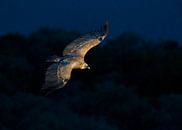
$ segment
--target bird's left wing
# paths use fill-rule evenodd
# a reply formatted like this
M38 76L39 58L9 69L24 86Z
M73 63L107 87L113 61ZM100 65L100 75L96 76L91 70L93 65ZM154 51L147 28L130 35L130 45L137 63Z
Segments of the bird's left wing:
M48 67L48 68L46 72L45 79L45 83L42 87L41 91L46 93L47 94L48 94L60 88L64 87L66 83L67 83L71 76L71 72L73 68L73 62L67 61L68 60L64 60L57 63L54 63Z
M66 46L63 52L63 56L70 55L77 55L82 57L86 56L85 55L89 50L97 45L107 36L108 32L108 22L106 22L99 30L92 32L82 36L79 38L73 41L73 42Z

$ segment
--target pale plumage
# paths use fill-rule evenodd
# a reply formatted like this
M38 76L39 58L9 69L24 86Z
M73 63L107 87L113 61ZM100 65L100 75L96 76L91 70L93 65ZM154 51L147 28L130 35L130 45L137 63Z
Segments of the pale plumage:
M84 58L87 52L92 48L96 46L107 36L108 32L108 23L106 22L100 29L100 30L95 31L82 36L79 38L75 40L66 46L63 52L63 57L60 57L54 56L46 61L49 62L54 62L53 64L48 67L45 77L45 83L42 88L41 91L47 91L47 95L48 94L57 89L64 87L66 83L67 83L71 76L71 73L73 69L89 69L90 67L85 63Z

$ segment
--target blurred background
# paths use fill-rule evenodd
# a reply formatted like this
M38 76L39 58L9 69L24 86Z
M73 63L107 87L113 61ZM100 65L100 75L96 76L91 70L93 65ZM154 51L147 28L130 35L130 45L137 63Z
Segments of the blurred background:
M75 1L67 0L43 0L36 1L10 0L0 0L0 17L1 15L0 27L0 125L1 130L73 130L182 130L182 79L182 48L181 44L182 40L181 36L182 32L182 2L179 0L155 0L151 1L137 0L111 0L90 1L80 0ZM90 66L92 70L74 70L71 79L65 87L48 96L42 95L39 91L44 81L45 71L50 64L45 63L45 59L53 54L62 56L62 51L66 45L76 38L87 32L94 30L100 27L108 19L110 26L110 31L108 36L103 43L89 51L85 59Z

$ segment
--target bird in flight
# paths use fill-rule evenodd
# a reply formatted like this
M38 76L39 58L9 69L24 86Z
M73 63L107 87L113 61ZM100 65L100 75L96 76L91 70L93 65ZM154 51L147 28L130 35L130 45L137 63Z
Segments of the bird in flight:
M100 29L96 31L88 33L76 39L66 46L64 50L63 51L63 57L53 56L46 61L48 62L52 62L52 63L47 69L45 76L45 82L41 89L42 93L46 91L46 95L51 93L56 90L64 87L69 80L71 76L71 73L73 69L90 69L89 65L84 61L84 58L87 52L92 48L96 46L102 41L104 40L108 33L108 22L107 22L103 25L102 25Z

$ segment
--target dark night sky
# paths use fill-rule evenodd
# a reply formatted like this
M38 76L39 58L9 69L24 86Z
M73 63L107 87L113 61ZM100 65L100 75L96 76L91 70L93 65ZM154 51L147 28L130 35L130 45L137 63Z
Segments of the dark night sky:
M127 31L134 31L139 33L146 37L159 39L160 38L176 39L182 41L182 0L149 0L151 1L143 0L92 0L88 1L84 0L23 0L0 0L0 14L1 18L0 25L0 34L3 34L7 32L17 32L28 33L39 28L41 26L50 25L48 26L59 27L64 28L70 30L89 31L94 29L104 22L107 18L110 23L110 28L111 36L117 36L119 33Z

